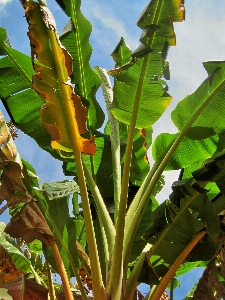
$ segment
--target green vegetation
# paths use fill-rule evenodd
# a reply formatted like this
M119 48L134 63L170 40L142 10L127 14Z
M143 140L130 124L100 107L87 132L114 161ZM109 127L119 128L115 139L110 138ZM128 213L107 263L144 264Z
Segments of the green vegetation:
M87 292L92 291L94 300L133 300L142 297L137 288L141 282L150 285L149 292L143 299L148 300L158 300L167 288L172 290L179 285L177 277L197 267L207 267L200 281L191 290L185 299L204 299L204 292L213 297L221 298L225 290L223 251L224 240L225 176L225 103L225 62L208 62L203 64L209 75L195 92L181 101L172 112L171 119L178 129L176 134L162 133L152 142L152 125L159 120L173 99L168 93L169 65L166 60L169 47L175 45L174 22L184 21L184 6L182 0L152 0L144 10L137 23L142 30L139 47L132 53L122 37L111 55L115 63L114 69L106 71L99 66L92 69L89 62L92 50L90 43L91 25L81 13L79 0L61 0L57 2L69 19L62 33L58 35L53 17L44 1L21 1L28 24L28 35L31 47L31 58L11 48L5 28L0 29L0 97L11 119L8 125L0 115L0 133L1 201L6 200L11 217L8 225L1 224L1 254L8 259L5 266L12 266L9 273L3 266L0 270L2 284L24 274L30 274L38 285L48 287L50 300L54 299L58 287L52 283L51 272L60 274L66 299L73 299L73 289L84 299L88 299ZM68 180L45 183L39 188L38 178L33 167L20 157L14 143L15 131L14 125L36 141L38 146L62 162L64 174L74 176L74 181ZM164 179L162 174L164 170L181 170L179 178L172 186L173 192L161 205L157 200L157 195L164 185ZM96 98L96 93L100 85L105 99L107 111L103 111ZM151 166L147 156L150 146L155 163ZM76 276L76 286L72 288L70 279ZM72 204L72 216L68 210ZM105 117L107 122L103 129Z

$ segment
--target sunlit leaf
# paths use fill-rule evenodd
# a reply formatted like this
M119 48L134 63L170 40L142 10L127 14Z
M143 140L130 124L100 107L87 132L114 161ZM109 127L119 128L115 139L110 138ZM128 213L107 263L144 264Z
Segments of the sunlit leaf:
M38 5L25 1L23 4L26 11L26 15L29 25L29 36L32 48L33 65L36 73L32 78L33 82L32 86L41 96L44 100L45 104L40 111L41 121L52 137L52 147L63 151L72 152L71 137L71 129L68 123L67 113L67 101L69 106L73 111L73 116L76 120L75 124L77 124L75 129L78 141L80 151L92 155L95 153L95 145L93 140L88 140L80 136L87 131L85 126L86 118L86 109L82 104L80 97L75 94L69 77L72 72L72 58L60 42L56 28L54 18L46 6ZM35 63L34 58L38 59L39 64Z
M112 112L117 119L129 125L133 111L134 103L139 103L136 125L137 128L145 128L150 126L158 120L170 103L172 98L167 92L168 88L166 82L161 79L161 77L168 77L163 73L168 67L166 60L167 52L170 45L175 45L175 36L173 26L173 22L178 22L183 21L184 17L183 4L179 1L151 1L142 14L138 22L138 26L144 29L140 38L141 44L131 55L131 60L120 67L109 71L109 74L115 77L114 95L113 108ZM119 44L121 51L123 45ZM115 52L118 53L118 45Z
M92 51L92 48L89 42L89 38L91 31L91 25L88 21L83 15L80 10L80 1L75 0L76 5L71 7L70 13L73 18L68 22L60 36L60 39L62 43L70 53L73 59L73 72L71 75L72 82L75 86L75 91L82 99L86 103L88 99L88 109L87 113L88 119L88 125L89 130L100 128L102 126L104 119L104 114L99 104L96 100L96 92L100 85L100 81L98 77L95 73L91 68L89 62Z

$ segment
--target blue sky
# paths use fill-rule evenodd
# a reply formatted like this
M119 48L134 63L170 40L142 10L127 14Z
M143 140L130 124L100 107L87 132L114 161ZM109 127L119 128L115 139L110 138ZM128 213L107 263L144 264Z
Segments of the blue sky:
M186 8L186 18L185 22L174 24L177 40L177 46L170 48L168 59L170 66L171 80L168 81L169 87L169 93L175 98L167 111L163 119L154 126L154 137L161 132L177 132L170 120L170 113L177 103L188 94L192 93L206 77L207 75L202 65L202 61L215 60L224 60L225 56L225 45L224 32L225 22L224 18L225 12L225 2L221 0L186 0L185 4ZM82 11L86 18L92 23L93 30L91 37L91 43L93 47L93 54L91 60L91 66L97 65L109 69L113 67L113 61L110 55L120 39L122 35L130 47L133 51L139 44L139 38L142 31L136 26L136 22L143 9L149 2L148 0L127 0L119 1L113 0L109 1L101 0L82 0ZM18 0L0 0L0 27L6 28L12 45L16 49L29 54L29 42L27 36L27 25L24 15L23 8ZM61 169L61 163L51 158L49 154L37 148L35 142L20 132L16 144L21 156L28 161L35 167L41 182L59 180L64 178ZM55 16L58 30L60 33L66 23L67 18L53 0L48 0L49 7ZM161 201L166 199L170 193L170 187L173 181L177 179L178 174L175 171L172 175L166 176L167 180L167 187L159 194L159 200ZM176 295L175 299L181 299L184 294L181 289L177 289ZM185 279L185 284L192 279L193 275ZM98 93L99 100L102 104L102 99L101 92ZM5 220L3 216L0 220ZM8 119L7 114L4 118Z

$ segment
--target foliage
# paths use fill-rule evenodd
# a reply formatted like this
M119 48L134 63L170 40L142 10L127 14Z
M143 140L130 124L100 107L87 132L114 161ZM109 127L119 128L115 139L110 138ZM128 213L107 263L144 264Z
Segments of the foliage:
M108 71L98 67L92 69L89 63L92 49L89 42L91 25L80 11L80 0L57 0L58 4L70 19L60 36L57 31L54 19L45 2L21 0L28 24L28 35L31 46L31 58L11 48L5 28L0 28L0 88L0 97L11 119L8 125L0 114L0 132L1 204L5 199L10 210L11 218L4 231L11 235L11 242L6 241L5 234L1 231L1 244L4 257L10 254L13 276L32 273L37 283L48 286L50 299L54 299L54 287L51 278L51 271L60 274L66 299L73 299L73 289L67 277L76 277L76 288L83 299L88 299L87 294L92 291L94 299L115 299L128 300L143 297L136 287L143 282L149 285L149 292L144 299L160 299L166 288L173 290L180 282L175 278L199 266L208 266L198 284L190 292L187 298L194 297L205 299L201 292L204 285L213 298L215 293L220 296L224 293L224 263L223 259L225 191L224 187L225 173L225 128L224 115L225 73L224 62L208 62L203 64L209 75L193 94L180 101L170 117L177 128L177 134L161 133L152 143L152 125L161 117L173 98L168 93L169 65L166 60L169 47L175 45L174 22L184 21L184 4L182 0L172 0L166 1L152 0L144 10L136 24L142 29L139 47L132 53L123 37L112 52L115 67ZM34 168L19 156L13 140L16 136L13 124L34 139L40 147L62 162L64 175L73 175L75 179L44 183L40 188ZM163 171L181 169L179 180L173 183L171 195L160 205L157 200L157 194L164 184ZM96 91L101 86L106 105L105 115L96 98ZM12 237L26 241L26 248L15 246ZM1 264L2 281L12 279ZM147 157L150 146L155 163L151 166ZM30 257L26 257L25 249L29 249ZM217 258L220 263L220 269L215 262ZM107 122L103 128L104 116ZM34 255L40 264L33 260Z

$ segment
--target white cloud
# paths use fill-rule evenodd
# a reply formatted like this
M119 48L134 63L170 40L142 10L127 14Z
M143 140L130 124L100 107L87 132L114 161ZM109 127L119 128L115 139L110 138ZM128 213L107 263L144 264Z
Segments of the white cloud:
M105 27L113 31L114 36L118 36L117 37L118 42L121 37L124 37L126 41L130 48L135 49L138 45L139 44L138 40L136 36L131 36L128 32L125 23L120 20L118 20L116 16L114 16L113 12L109 9L104 8L99 6L100 5L95 5L92 10L92 11L94 15ZM104 14L101 12L104 11Z
M0 12L2 12L5 8L6 4L10 3L12 0L0 0Z
M179 101L189 94L193 93L207 76L207 73L202 64L203 61L218 60L225 60L225 47L224 30L225 22L223 16L225 12L225 5L223 1L218 0L217 5L211 0L205 0L203 5L201 5L202 1L196 0L185 3L186 9L186 20L181 23L175 23L174 25L177 41L177 46L169 49L168 59L170 66L171 80L168 81L169 88L169 92L174 98L171 105L163 117L154 126L154 139L160 132L166 132L173 133L178 131L171 121L170 113L177 103ZM161 192L157 195L157 199L161 202L167 199L172 191L171 188L172 183L178 179L179 171L171 171L169 172L164 172L166 185Z
M10 2L12 1L10 0L0 0L0 5L5 5Z
M175 24L175 29L177 40L177 46L170 49L168 59L170 63L171 77L171 83L177 85L172 89L175 93L175 97L185 96L186 94L191 93L196 89L207 76L207 74L202 64L203 61L214 60L224 60L225 41L223 37L224 35L224 30L225 22L222 16L225 14L225 5L219 0L216 6L211 0L204 0L204 6L200 5L202 1L195 1L194 3L188 2L186 4L186 19L184 22Z

